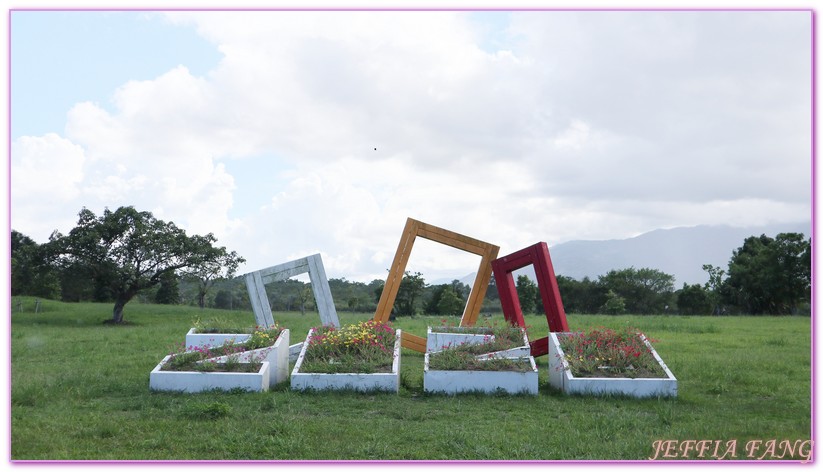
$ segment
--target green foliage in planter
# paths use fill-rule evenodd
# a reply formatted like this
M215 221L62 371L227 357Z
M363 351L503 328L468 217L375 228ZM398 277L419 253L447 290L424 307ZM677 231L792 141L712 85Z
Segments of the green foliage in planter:
M252 328L240 326L236 321L218 317L216 317L205 321L201 321L200 318L195 318L192 323L195 333L202 334L223 334L248 333L252 331Z
M183 344L176 352L172 352L171 357L160 369L166 371L239 372L255 372L259 371L262 359L266 354L261 355L259 359L252 359L252 362L239 363L237 356L244 352L273 346L283 329L276 325L272 328L255 330L248 341L241 343L228 342L220 346L213 347L209 346L196 346L187 350ZM209 360L221 356L229 356L225 362L219 363Z
M502 344L509 345L509 347L494 350L500 350L507 349L519 346L523 344L523 332L520 328L511 326L507 324L498 325L495 321L492 325L467 327L461 326L446 325L431 328L432 332L447 333L472 334L480 334L492 336L501 344L496 344L495 347ZM488 353L493 351L484 351Z
M468 347L476 346L478 345L462 345L454 347L449 347L441 351L431 353L429 359L429 368L432 370L452 370L501 371L512 371L527 372L532 370L531 364L527 358L492 358L485 360L477 359L476 354L469 352Z
M464 343L454 346L448 346L441 351L430 353L429 358L429 368L435 370L482 370L515 371L527 372L531 370L531 364L528 360L503 358L477 359L478 355L507 350L524 345L523 331L519 328L506 325L502 326L493 325L484 327L444 327L432 328L432 332L449 332L471 334L483 334L489 337L481 343Z
M587 333L583 332L557 335L559 342L572 373L576 377L645 378L665 378L666 374L636 329L626 327L618 330L603 328L592 329Z
M394 328L388 323L371 320L338 328L332 326L323 326L315 328L306 351L301 368L301 372L308 373L362 373L391 372L396 337Z

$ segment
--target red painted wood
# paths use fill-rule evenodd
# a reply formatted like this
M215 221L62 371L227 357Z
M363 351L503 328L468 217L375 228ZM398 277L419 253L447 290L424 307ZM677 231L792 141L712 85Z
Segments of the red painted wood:
M516 290L516 285L513 279L512 272L530 264L534 266L537 283L550 332L565 332L569 331L567 320L559 289L546 242L541 242L492 261L492 267L505 319L512 325L526 327ZM533 356L541 356L548 353L548 338L542 338L531 343L531 352Z
M530 354L535 357L539 357L548 354L549 350L548 337L544 337L530 343Z

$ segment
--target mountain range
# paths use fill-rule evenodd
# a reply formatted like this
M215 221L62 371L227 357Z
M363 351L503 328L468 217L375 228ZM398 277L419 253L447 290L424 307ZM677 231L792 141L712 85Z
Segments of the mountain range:
M631 267L656 269L675 277L675 288L680 288L683 283L703 285L709 278L702 266L709 263L726 271L734 250L742 246L747 237L765 235L772 237L784 232L794 232L803 233L807 239L811 237L811 222L792 224L779 224L749 227L737 227L725 225L706 225L654 230L631 238L610 240L574 240L550 246L549 250L555 273L580 280L584 277L595 279L613 269L622 269ZM534 271L530 266L514 272L516 276L524 274L534 279ZM470 286L476 277L474 272L459 279ZM432 285L451 282L450 280L432 282Z

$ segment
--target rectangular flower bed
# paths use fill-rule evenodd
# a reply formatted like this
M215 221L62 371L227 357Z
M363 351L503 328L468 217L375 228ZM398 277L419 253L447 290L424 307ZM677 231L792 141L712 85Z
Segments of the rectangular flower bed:
M301 371L308 350L316 329L312 328L309 332L291 374L291 389L296 390L342 390L399 392L399 382L400 363L401 330L395 330L395 341L393 346L391 372L363 373L310 373Z
M452 394L470 392L480 392L489 393L504 392L512 394L522 393L536 395L538 391L538 371L533 357L530 356L530 346L524 329L507 326L490 328L448 328L450 332L438 332L440 328L428 328L429 348L424 358L424 391Z
M549 340L549 384L569 394L583 394L604 395L615 394L636 397L677 396L677 380L657 353L645 336L640 335L643 343L662 369L663 374L658 378L598 377L575 377L572 373L571 367L560 344L560 337L570 335L574 333L550 333Z
M259 392L268 390L270 383L270 364L266 361L262 362L258 372L207 372L185 371L169 371L161 370L163 366L172 356L168 355L150 372L150 389L160 391L177 391L189 393L193 393L215 389L227 391L237 389Z
M528 370L524 372L514 371L480 370L435 370L430 368L430 357L434 353L426 352L424 360L424 392L455 394L471 392L497 393L501 391L512 394L523 394L538 395L538 369L532 356L509 358L511 361L528 363Z
M187 349L198 347L210 346L214 347L223 345L227 342L232 341L236 343L240 343L248 340L252 334L248 333L196 333L196 328L191 328L186 335L185 345Z
M225 356L221 356L210 359L211 362L224 363L232 356L236 358L238 362L246 363L261 359L270 363L270 373L269 378L271 387L288 379L289 369L289 345L290 333L289 329L283 329L275 342L272 346L242 352L235 354Z

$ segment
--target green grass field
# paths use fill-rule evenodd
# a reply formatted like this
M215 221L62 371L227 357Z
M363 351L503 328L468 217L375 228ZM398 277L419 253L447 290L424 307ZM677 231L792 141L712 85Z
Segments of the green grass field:
M737 442L737 453L725 459L748 459L745 446L749 440L763 440L762 453L768 440L811 440L811 323L809 317L569 316L570 328L635 326L657 341L656 348L680 382L677 399L649 399L568 397L547 386L547 358L539 358L540 390L538 397L461 395L454 397L423 394L423 354L403 350L400 394L291 393L286 382L270 392L181 394L149 392L149 372L175 344L180 344L195 318L223 317L249 326L255 323L251 313L129 303L124 314L129 326L102 325L110 316L112 305L44 302L39 313L33 313L33 299L12 299L11 346L11 460L563 460L644 460L654 455L654 441L720 440ZM277 313L274 318L291 330L292 343L299 342L319 319L317 313ZM427 325L441 323L439 318L400 319L394 325L424 337ZM527 316L531 339L547 335L543 316ZM371 315L340 313L341 323L367 320ZM501 314L482 321L503 323ZM21 300L26 310L17 312Z

